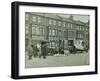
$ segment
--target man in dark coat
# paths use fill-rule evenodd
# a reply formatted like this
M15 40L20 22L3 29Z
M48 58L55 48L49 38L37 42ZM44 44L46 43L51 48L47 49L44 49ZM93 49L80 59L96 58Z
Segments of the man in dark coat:
M28 59L31 60L33 55L33 45L31 45L29 44L27 48L28 52Z
M36 57L38 56L38 50L37 46L32 45L33 51L33 56Z
M41 55L42 55L44 59L46 59L47 51L47 46L45 42L42 42L41 45Z

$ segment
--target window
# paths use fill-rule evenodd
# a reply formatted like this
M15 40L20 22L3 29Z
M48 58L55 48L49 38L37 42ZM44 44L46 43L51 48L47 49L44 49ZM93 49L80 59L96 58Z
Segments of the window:
M63 24L64 28L66 25L66 23L64 21Z
M42 35L45 35L45 31L43 27L42 31Z
M58 22L58 26L61 26L61 22L59 20Z
M70 24L70 28L72 29L73 28L73 24Z
M55 34L57 37L57 30L55 30Z
M49 29L49 35L52 35L52 31L53 30Z
M38 21L40 24L41 20L41 17L38 17Z
M36 33L36 26L34 25L32 25L32 34L35 35Z
M86 28L86 32L88 30L87 26Z
M70 31L69 29L68 33L68 37L71 38L75 38L75 34L76 36L75 31Z
M56 34L56 30L54 29L49 29L49 35L51 36L55 36Z
M25 16L25 20L29 20L29 15L27 13Z
M33 22L36 22L36 16L33 16L32 19Z
M80 27L80 31L82 29L80 25L79 29Z
M51 43L51 47L55 48L55 42L52 41Z
M79 30L79 26L77 26L77 30Z
M64 37L67 38L67 31L64 31Z
M36 27L36 35L40 35L40 32L39 27Z
M79 34L79 38L81 38L81 36L83 35Z
M79 34L78 32L77 37L80 38L80 33Z
M29 32L28 28L28 24L26 24L25 29L25 33L28 34Z
M61 36L61 29L59 32L59 36Z
M43 27L41 25L40 30L40 35L43 35Z
M34 25L32 25L32 34L34 35L38 35L43 36L44 34L44 30L42 26Z
M70 23L67 24L68 28L70 28Z
M84 32L84 27L82 25L82 29Z
M55 30L52 30L52 35L55 36Z
M49 20L49 24L52 24L52 20L50 18Z
M56 25L56 20L53 20L53 25Z
M77 37L78 38L83 38L83 33L82 32L78 32Z

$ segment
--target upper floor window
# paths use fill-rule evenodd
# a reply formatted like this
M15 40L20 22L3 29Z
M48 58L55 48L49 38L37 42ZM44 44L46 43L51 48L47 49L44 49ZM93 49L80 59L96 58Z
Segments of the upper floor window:
M40 31L39 27L36 27L36 35L40 35Z
M60 29L59 32L59 36L63 35L62 34Z
M56 25L56 20L53 20L53 25Z
M73 28L73 24L70 24L70 28L72 29Z
M82 29L81 25L80 27L79 27L81 31Z
M49 29L49 35L52 35L52 31L53 30Z
M66 25L66 23L64 21L63 24L64 28Z
M82 30L84 31L84 26L82 26Z
M44 28L41 26L36 25L32 25L32 34L37 36L40 35L38 36L43 36L44 34Z
M25 16L25 20L29 20L29 15L27 13Z
M44 30L42 26L40 26L40 35L44 35Z
M49 20L49 24L52 24L52 20L50 18Z
M33 16L32 19L33 22L36 22L36 16Z
M70 23L69 24L68 22L67 27L70 28Z
M32 25L32 34L35 35L36 33L36 28L37 26L36 25Z
M77 30L80 30L80 26L77 26Z
M41 17L38 17L38 21L40 24L41 20Z
M56 30L52 30L52 35L54 36L56 32L54 31Z
M87 31L88 30L87 26L85 30Z
M58 30L55 30L55 34L57 37Z
M25 33L28 34L29 32L28 24L26 24L25 29Z
M61 26L61 22L59 20L58 22L58 26Z

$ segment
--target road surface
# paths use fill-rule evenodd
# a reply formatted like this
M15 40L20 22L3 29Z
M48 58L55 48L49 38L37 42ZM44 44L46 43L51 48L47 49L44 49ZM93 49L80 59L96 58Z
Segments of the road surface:
M73 54L69 54L68 56L66 55L62 55L50 56L46 56L46 59L41 58L37 57L35 59L33 56L31 60L28 60L28 56L26 56L25 61L25 68L30 68L45 67L52 67L67 66L78 66L85 65L89 65L89 53L80 53L76 54L75 55Z

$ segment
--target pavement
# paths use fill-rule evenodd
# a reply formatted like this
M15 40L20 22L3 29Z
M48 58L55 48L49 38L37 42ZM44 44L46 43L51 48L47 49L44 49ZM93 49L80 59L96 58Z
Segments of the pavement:
M89 65L89 53L77 53L79 54L74 54L62 55L60 54L52 56L46 56L46 59L40 58L38 57L34 58L33 56L31 60L29 60L27 55L26 54L25 63L25 68L32 68L47 67L54 67L69 66L76 66Z

